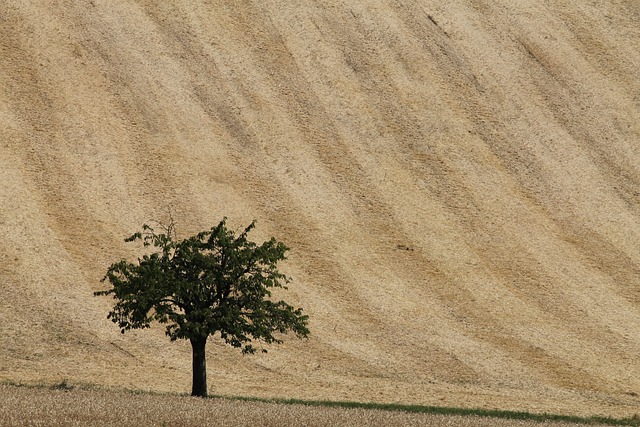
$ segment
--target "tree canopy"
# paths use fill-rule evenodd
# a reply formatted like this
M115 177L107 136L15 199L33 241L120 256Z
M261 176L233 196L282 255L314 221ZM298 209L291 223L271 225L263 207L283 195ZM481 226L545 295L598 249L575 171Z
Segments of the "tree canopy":
M111 265L103 279L113 285L109 289L95 292L95 295L112 295L117 301L108 316L124 333L129 330L147 328L155 321L166 325L166 334L171 340L190 339L193 351L193 382L192 395L207 396L205 347L208 337L219 333L222 340L232 347L241 349L243 353L255 353L254 342L281 343L281 335L291 331L301 338L308 335L308 316L304 315L301 308L295 308L283 301L272 301L272 288L285 288L291 280L277 269L277 263L286 259L287 246L273 238L259 245L247 239L247 235L255 226L255 221L238 234L226 226L226 217L217 226L182 240L177 239L173 222L163 228L163 233L158 233L148 225L124 241L130 242L140 240L144 246L157 249L131 262L124 259Z

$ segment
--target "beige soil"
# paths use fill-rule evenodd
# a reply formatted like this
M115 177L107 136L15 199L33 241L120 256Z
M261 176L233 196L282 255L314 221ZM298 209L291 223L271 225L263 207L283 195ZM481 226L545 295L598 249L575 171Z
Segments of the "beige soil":
M457 0L245 0L146 1L142 0L35 1L7 0L0 2L0 250L0 379L27 382L79 382L162 391L186 391L190 385L190 348L184 343L170 343L159 329L123 335L105 316L113 301L91 296L110 262L137 255L139 248L122 240L150 220L165 220L170 209L183 236L214 225L226 214L235 227L258 219L255 240L275 236L293 248L284 270L295 279L286 297L311 315L311 337L307 342L290 339L267 355L244 357L213 340L208 347L209 382L215 394L410 403L626 417L640 411L640 5L637 1Z

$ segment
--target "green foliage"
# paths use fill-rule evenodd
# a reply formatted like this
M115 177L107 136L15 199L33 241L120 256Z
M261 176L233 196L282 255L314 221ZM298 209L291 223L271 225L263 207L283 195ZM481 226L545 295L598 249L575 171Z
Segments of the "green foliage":
M283 301L271 301L272 288L286 288L289 278L277 270L277 263L285 258L287 247L273 238L259 245L247 239L247 235L255 226L255 221L238 234L226 227L226 217L215 227L183 240L176 240L173 223L166 227L163 233L158 233L146 223L141 231L124 240L130 242L140 240L145 247L154 247L156 251L141 257L134 263L122 260L111 265L103 279L113 285L110 289L96 292L95 295L112 295L117 301L108 317L121 328L122 334L128 330L146 328L155 320L166 325L166 334L173 340L180 339L201 340L218 333L226 343L247 353L255 353L252 342L256 340L268 343L281 343L279 335L292 331L299 337L306 337L309 332L307 326L308 316Z

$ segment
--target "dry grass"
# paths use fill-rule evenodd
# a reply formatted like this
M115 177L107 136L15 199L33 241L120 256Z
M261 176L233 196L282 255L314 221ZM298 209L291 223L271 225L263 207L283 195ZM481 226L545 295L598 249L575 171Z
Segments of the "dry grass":
M287 427L306 426L378 426L382 427L407 426L450 426L469 427L492 426L498 427L577 426L582 424L524 421L468 416L435 415L365 409L332 408L219 399L203 399L171 395L135 394L124 392L89 390L53 390L45 388L20 387L0 385L0 425L5 426L172 426L191 426L208 425L234 427L240 426Z
M105 317L113 301L92 297L109 263L138 255L138 248L121 241L151 219L162 219L170 206L183 236L202 230L227 216L235 227L257 218L256 240L274 236L292 248L283 270L294 279L285 298L311 316L309 341L289 340L266 356L242 357L213 340L207 349L211 393L225 395L383 402L588 415L631 416L640 409L640 1L498 0L146 0L40 1L0 0L0 8L0 379L27 383L69 381L135 389L175 392L189 390L191 359L188 343L170 343L159 329L124 335Z

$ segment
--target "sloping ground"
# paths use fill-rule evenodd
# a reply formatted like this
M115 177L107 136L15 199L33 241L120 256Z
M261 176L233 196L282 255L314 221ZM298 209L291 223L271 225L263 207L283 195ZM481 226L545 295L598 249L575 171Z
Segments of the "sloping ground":
M30 382L78 381L156 390L189 390L191 350L183 343L169 343L160 329L122 336L105 317L112 301L91 297L108 265L121 257L134 257L140 249L121 241L151 219L165 220L170 209L183 236L214 225L226 214L237 227L257 218L256 240L274 236L293 247L285 270L295 280L285 297L311 315L312 338L302 343L291 339L265 356L243 357L212 340L208 348L210 387L215 394L393 402L621 416L640 412L640 13L640 5L632 0L603 2L526 0L218 1L161 2L116 0L26 2L10 0L0 3L0 230L0 379Z

